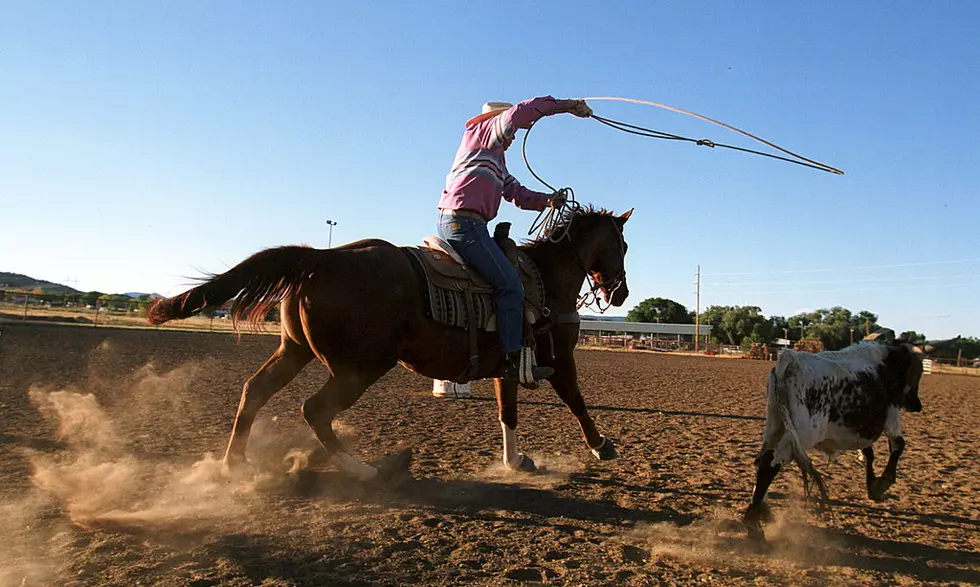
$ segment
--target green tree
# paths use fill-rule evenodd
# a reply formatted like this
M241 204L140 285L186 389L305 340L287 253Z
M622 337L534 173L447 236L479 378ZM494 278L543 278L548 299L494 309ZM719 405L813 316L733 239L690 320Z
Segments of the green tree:
M849 309L838 306L827 309L819 309L811 312L798 314L790 318L787 322L791 338L797 339L805 337L820 339L826 350L838 350L851 344L852 336L855 343L865 336L866 329L872 333L878 328L877 316L867 310L863 310L855 315Z
M149 294L141 294L133 301L137 306L142 313L146 313L147 310L153 305L154 301Z
M90 291L83 294L80 299L82 304L88 306L95 306L99 299L103 297L105 294L101 292L95 291Z
M962 349L962 359L969 361L975 358L980 358L980 338L974 337L962 337L959 342L954 345L930 352L929 357L946 358L956 358Z
M681 304L669 299L656 297L646 299L630 310L626 318L627 322L650 322L680 324L691 324L695 321L693 315Z
M761 314L761 308L754 306L710 306L701 315L701 322L713 326L711 341L734 345L750 344L754 342L766 343L771 341L774 337L771 321Z
M924 344L927 340L924 334L920 334L913 330L907 332L908 336L908 340L913 343L919 345Z

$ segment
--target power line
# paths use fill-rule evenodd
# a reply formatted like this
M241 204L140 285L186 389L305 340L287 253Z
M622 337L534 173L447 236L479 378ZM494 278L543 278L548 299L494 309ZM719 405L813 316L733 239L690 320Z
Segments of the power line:
M768 291L764 290L756 291L746 291L728 292L728 295L751 296L779 295L790 294L797 295L811 293L831 293L844 292L848 293L857 292L884 291L895 291L893 286L884 286L880 287L852 288L854 287L817 289L810 288L802 289L795 289L780 291ZM977 284L966 282L959 283L944 283L940 284L934 283L902 286L902 291L920 289L933 289L938 287L942 287L948 289L967 286L975 288Z
M929 281L980 277L980 274L967 273L965 274L898 277L872 278L862 278L838 280L787 281L749 281L743 282L735 281L705 282L710 285L730 287L731 286L764 285L798 285L802 286L815 285L859 283L898 283L918 281Z
M969 259L946 260L915 262L911 263L842 267L838 267L814 269L803 269L771 271L739 272L710 273L703 275L707 277L726 276L774 275L780 275L805 273L833 272L867 270L872 269L887 269L913 267L928 266L932 266L978 262L980 258L973 258Z

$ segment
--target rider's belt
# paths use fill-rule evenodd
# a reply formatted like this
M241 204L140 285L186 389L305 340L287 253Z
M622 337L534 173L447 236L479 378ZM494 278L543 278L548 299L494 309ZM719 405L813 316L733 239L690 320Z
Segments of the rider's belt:
M477 212L463 209L442 209L441 212L442 215L456 216L477 219L486 222L485 217Z

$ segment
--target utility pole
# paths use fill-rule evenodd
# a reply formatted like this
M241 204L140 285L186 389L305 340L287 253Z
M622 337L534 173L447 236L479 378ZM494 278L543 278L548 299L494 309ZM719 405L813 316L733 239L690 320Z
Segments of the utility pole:
M333 227L337 225L337 222L327 218L326 223L329 227L328 242L328 248L332 248L332 233Z
M695 352L699 352L699 339L700 331L699 327L700 323L699 317L700 311L700 266L698 263L696 274L696 323L694 339L695 337Z

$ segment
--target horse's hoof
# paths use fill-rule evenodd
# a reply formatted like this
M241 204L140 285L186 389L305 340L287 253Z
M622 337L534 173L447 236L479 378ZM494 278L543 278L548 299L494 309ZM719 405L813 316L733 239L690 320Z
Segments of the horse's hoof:
M519 460L516 465L512 465L508 462L506 466L510 469L518 472L531 473L537 472L537 467L531 458L523 454L519 454Z
M253 479L259 470L247 460L242 459L240 460L225 460L222 464L221 475L227 479L237 481Z
M612 441L608 437L604 437L602 442L598 447L590 449L598 460L603 461L613 460L618 458L619 454Z
M377 465L378 473L377 480L388 481L399 478L408 472L413 456L412 449L406 448L392 454L387 457Z

